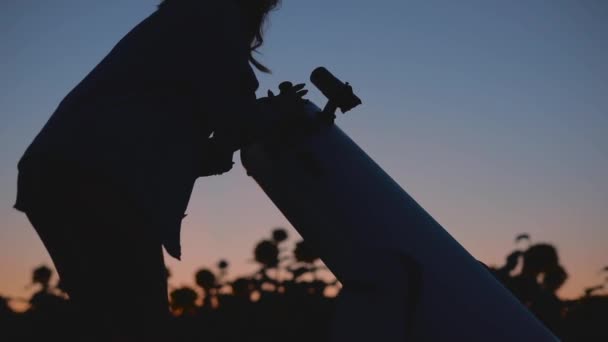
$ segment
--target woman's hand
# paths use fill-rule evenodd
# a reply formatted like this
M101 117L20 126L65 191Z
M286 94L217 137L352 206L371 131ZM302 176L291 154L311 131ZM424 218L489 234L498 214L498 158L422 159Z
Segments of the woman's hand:
M268 96L265 100L270 110L276 114L280 115L279 120L284 119L289 120L293 119L302 113L306 101L303 97L308 93L308 90L304 89L305 84L298 84L294 86L291 82L284 82L279 85L280 94L276 95L270 90L268 92Z
M307 100L303 97L309 92L304 88L306 84L300 84L294 85L289 82L284 82L279 85L280 92L277 96L269 89L268 96L263 98L258 99L259 111L262 116L259 120L262 130L263 138L270 138L273 136L282 135L292 129L296 129L302 123L303 119L306 115L306 106Z
M291 82L286 81L281 83L279 86L280 93L277 97L270 89L268 92L268 99L276 99L279 103L283 103L287 105L298 105L305 101L303 98L308 92L308 90L304 89L305 85L304 83L298 84L294 86Z

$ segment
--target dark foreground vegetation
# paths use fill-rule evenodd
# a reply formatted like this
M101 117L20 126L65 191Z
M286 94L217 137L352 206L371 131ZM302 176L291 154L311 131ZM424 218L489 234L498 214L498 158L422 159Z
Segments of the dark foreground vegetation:
M302 241L289 248L287 232L280 228L274 230L270 238L260 241L255 247L253 253L255 261L259 264L259 271L247 276L234 277L229 274L229 262L221 260L214 267L200 269L194 275L195 287L171 288L169 295L172 318L171 329L174 341L328 341L331 333L331 321L341 285L334 280L311 248ZM589 286L577 300L563 300L555 293L567 280L568 274L560 264L556 248L549 244L531 243L528 235L523 234L515 238L519 245L526 245L509 254L503 266L490 268L497 278L527 307L558 336L567 341L608 341L608 296L603 295L604 285ZM33 271L32 282L38 289L27 302L28 310L20 313L12 311L10 301L17 302L21 299L0 297L0 341L62 341L67 327L74 321L68 297L62 290L60 281L53 283L53 270L41 265ZM138 308L128 303L117 303L116 310L127 310L138 316ZM170 273L167 269L167 276L170 281Z

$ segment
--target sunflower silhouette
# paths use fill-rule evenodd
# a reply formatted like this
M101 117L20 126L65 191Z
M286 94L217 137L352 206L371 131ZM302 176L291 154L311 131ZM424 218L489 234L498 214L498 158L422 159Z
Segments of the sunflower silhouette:
M191 315L195 314L197 309L196 302L198 298L196 291L188 287L183 287L175 290L171 292L170 296L171 300L171 308L173 312L176 316L180 316Z

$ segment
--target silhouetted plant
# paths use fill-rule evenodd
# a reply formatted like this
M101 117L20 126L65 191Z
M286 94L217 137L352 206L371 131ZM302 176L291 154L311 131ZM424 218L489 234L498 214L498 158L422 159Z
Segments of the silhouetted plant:
M598 285L586 288L585 287L584 294L587 297L594 295L597 292L605 288L603 284L602 285Z
M273 241L267 240L262 240L255 248L254 253L255 261L261 264L264 269L273 268L277 267L279 263L279 250L277 246Z
M525 247L526 248L530 247L531 241L531 239L530 234L526 233L522 233L518 235L517 235L515 239L515 243L518 244L524 242L526 242Z
M171 307L174 314L178 316L191 315L195 313L197 308L196 303L198 298L198 294L192 289L188 287L182 287L171 292L170 296L171 300Z
M244 278L239 278L231 283L233 295L240 298L245 298L249 300L251 295L255 289L255 286L251 279Z
M38 268L34 269L32 276L32 283L35 284L39 284L41 285L43 290L46 291L50 288L50 282L53 272L49 267L42 265L44 266L39 266Z
M310 269L307 267L302 266L304 267L291 268L287 269L292 273L292 278L295 282L297 280L304 275L310 272Z
M509 277L514 269L518 266L523 255L523 251L515 250L509 254L506 258L505 265L500 268L496 270L498 277L504 280Z
M221 270L225 270L227 269L229 265L228 261L224 260L220 260L218 263L218 268Z
M204 295L203 306L198 306L199 295L193 288L182 287L170 292L171 310L178 317L177 322L185 322L180 327L191 340L221 340L226 334L228 340L260 340L275 341L285 337L288 331L297 331L302 334L302 340L289 335L289 341L323 340L322 324L332 312L333 299L324 297L328 287L337 285L337 280L329 282L317 278L316 271L322 268L319 256L312 246L303 241L295 242L291 262L287 269L293 277L286 279L279 278L279 271L284 269L281 247L289 237L284 229L279 228L272 230L272 237L261 241L255 246L254 253L255 261L262 267L250 278L240 278L228 283L224 281L229 265L226 260L219 260L216 265L217 269L201 269L195 273L195 282ZM598 317L603 316L608 308L608 296L602 296L600 291L608 287L608 283L585 288L585 294L575 301L563 301L555 294L569 276L559 262L557 250L550 244L536 244L528 247L524 252L517 250L508 256L504 267L490 270L535 314L551 329L561 334L560 327L570 325L567 336L593 336L605 326ZM53 271L45 265L34 269L31 282L43 288L31 297L30 309L24 317L61 317L65 307L63 298L53 295L51 285ZM20 316L11 311L5 298L0 297L0 316L13 315ZM529 241L529 234L520 234L515 241ZM30 324L39 324L39 330L46 334L45 326L38 321L32 320ZM602 280L608 281L604 272L608 272L608 266L599 271ZM524 260L521 272L513 275L520 260ZM268 274L270 269L277 270L276 276L272 279ZM257 328L260 324L270 326L274 329ZM223 286L230 287L232 291L222 291ZM234 333L240 338L230 339ZM311 274L313 279L303 277ZM571 338L565 340L586 340ZM167 268L167 278L171 274ZM229 329L236 326L240 329Z
M8 299L1 296L0 297L0 318L10 314L13 314L13 312L9 305L8 304Z
M41 286L40 290L34 293L29 300L30 307L29 307L28 312L35 312L41 314L53 315L61 311L66 301L65 296L61 291L57 291L60 295L54 294L50 284L53 272L49 267L43 265L34 269L32 273L32 284ZM55 290L60 290L62 289L55 288Z
M67 295L66 294L65 282L60 278L57 283L55 287L56 290L63 295Z
M223 259L218 262L217 266L219 270L219 276L218 283L222 282L223 283L223 281L227 274L229 265L228 261L227 261ZM220 284L219 283L219 287L223 286Z
M573 302L568 309L565 318L561 323L567 328L564 340L569 341L608 341L608 330L606 326L606 314L608 311L608 296L599 296L587 295Z
M564 269L561 265L556 265L555 267L550 269L546 271L542 282L543 288L550 292L550 293L554 293L564 284L568 277L568 275Z
M319 269L316 265L315 267L315 262L320 259L318 255L311 246L304 241L297 242L293 251L293 258L295 262L292 266L288 268L288 271L292 273L292 280L297 281L305 275L307 274L311 274L316 281L317 277L316 271Z
M210 290L215 288L217 284L216 282L216 278L213 272L207 269L202 269L197 272L195 276L196 284L206 291L210 291Z
M204 293L204 297L203 306L210 308L212 307L212 299L215 294L215 290L218 286L217 279L215 275L211 270L207 269L201 269L196 273L195 278L196 284L202 289Z
M288 235L285 229L283 228L277 228L273 230L272 234L272 238L273 240L277 245L287 240L288 236Z
M530 240L530 235L527 233L524 233L517 235L515 241L518 242L525 240Z
M541 273L546 271L557 266L559 261L555 247L549 244L540 243L531 246L523 253L524 263L522 272L526 272L528 270L534 272Z
M321 280L314 280L311 284L311 290L312 288L311 294L317 295L319 296L323 296L324 292L328 285L328 284Z
M294 256L297 261L309 264L313 264L316 260L320 259L318 255L312 247L304 241L301 241L296 244L294 251Z

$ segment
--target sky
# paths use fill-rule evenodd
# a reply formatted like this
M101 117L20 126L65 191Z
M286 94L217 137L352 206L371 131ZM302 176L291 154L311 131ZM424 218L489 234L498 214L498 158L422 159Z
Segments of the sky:
M571 298L580 295L585 287L601 283L605 277L599 270L608 264L608 142L608 5L603 0L461 0L368 1L354 0L285 0L281 9L273 14L260 60L273 70L273 75L259 75L261 95L283 81L306 82L313 68L323 65L352 85L365 104L338 119L338 125L347 133L474 256L490 265L499 265L516 246L514 236L525 231L531 235L533 242L548 242L557 246L561 261L570 276L559 294ZM24 215L13 210L18 159L64 96L101 60L124 34L155 10L156 0L53 0L1 0L0 13L0 296L29 297L31 269L41 264L50 264L50 259ZM193 284L193 272L199 268L212 266L223 257L232 262L232 275L254 272L253 245L279 226L288 228L293 243L299 239L295 231L238 163L228 175L198 180L183 226L181 263L167 258L173 286ZM318 91L311 88L310 99L322 106L325 102Z

